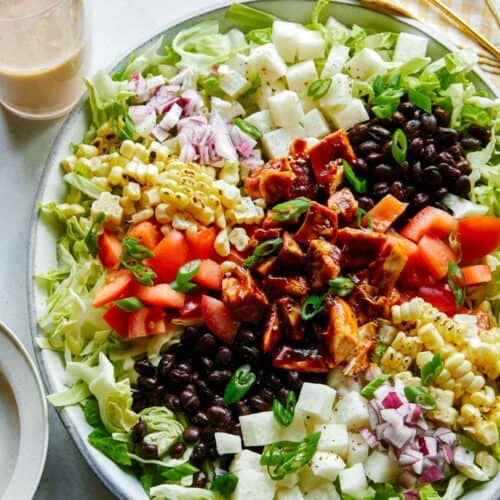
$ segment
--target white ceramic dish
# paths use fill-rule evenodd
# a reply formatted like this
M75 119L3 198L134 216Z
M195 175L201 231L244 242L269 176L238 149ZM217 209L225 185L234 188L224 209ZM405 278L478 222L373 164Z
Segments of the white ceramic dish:
M28 270L30 317L33 336L38 334L36 319L44 309L45 295L37 288L32 276L53 269L56 265L56 252L55 237L43 224L39 223L36 212L38 204L62 199L65 189L59 167L59 161L69 153L69 143L80 141L89 123L85 96L65 121L48 157L36 202L33 217L30 254ZM87 435L91 431L78 407L63 409L60 414L64 424L89 464L110 490L118 497L137 500L147 496L136 478L126 473L87 443ZM456 47L443 40L443 37L431 33L422 25L413 21L380 13L371 9L354 4L351 0L340 0L325 8L326 13L334 16L347 25L357 24L361 26L382 31L405 31L428 36L430 40L429 53L435 59ZM291 21L307 22L314 4L312 0L263 0L250 2L251 5ZM186 27L197 23L204 19L217 19L222 21L227 7L231 2L227 1L217 6L193 15L188 18L168 23L166 28L137 48L134 52L140 51L157 40L161 36L165 36L165 40L171 40L178 31ZM64 367L61 359L56 353L49 351L37 352L37 357L49 392L64 390L63 379ZM500 476L466 497L471 500L492 500L500 497ZM481 72L477 71L474 78L477 85L492 94L496 93ZM116 69L129 58L128 54L116 65Z
M0 479L0 498L7 500L29 499L33 497L39 482L45 462L47 450L48 434L47 407L43 387L35 366L26 350L12 332L0 322Z

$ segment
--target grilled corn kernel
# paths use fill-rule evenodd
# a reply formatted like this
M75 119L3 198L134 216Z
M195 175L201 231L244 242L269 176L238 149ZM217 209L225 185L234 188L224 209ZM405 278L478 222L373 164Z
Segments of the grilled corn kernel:
M136 212L136 208L135 204L136 203L131 200L124 198L120 199L120 204L123 209L123 216L127 217L131 216Z
M378 340L386 345L390 345L393 341L398 331L395 327L387 323L383 323L378 329L377 336Z
M131 218L130 222L133 224L137 224L137 223L145 221L151 218L154 214L154 210L151 208L146 208L134 214Z
M212 224L215 220L215 212L210 207L206 206L205 206L196 216L199 221L204 225L208 225Z
M106 177L102 177L98 176L100 177L95 177L92 179L95 184L104 190L109 191L108 178Z
M428 417L431 419L451 428L455 427L457 421L458 413L453 407L446 407L440 408L426 413L426 417Z
M98 150L95 146L81 143L78 147L76 154L77 157L90 158L92 158L98 155Z
M438 407L452 407L455 399L455 395L453 391L442 389L435 387L430 387L429 390L431 394L435 397Z
M394 340L391 345L396 350L408 356L415 357L420 350L422 344L419 338L415 337L408 337L404 332L400 331L396 336Z
M475 375L473 381L467 386L466 390L471 393L473 394L479 391L484 387L485 381L483 376L479 375Z
M225 261L221 263L220 268L220 269L223 274L230 272L231 272L236 269L237 265L234 262L230 261Z
M481 421L481 414L479 410L474 406L470 404L463 404L460 410L460 416L463 421L465 425L476 422Z
M482 444L486 446L491 446L499 442L499 433L497 425L493 422L484 421L475 426L476 433L475 435L477 440Z
M134 157L138 159L140 162L144 163L148 163L149 161L149 153L145 146L139 143L135 143L135 148Z
M443 339L435 327L432 323L427 323L419 328L417 334L424 344L426 348L435 351L439 350L445 343Z
M230 246L227 229L222 229L217 235L214 244L215 251L221 256L225 256L229 255L230 251Z
M132 201L139 201L141 198L141 188L139 184L132 181L125 185L123 192L123 196L128 199Z
M115 166L111 168L111 169L108 176L108 181L110 185L115 186L124 186L127 182L125 178L124 177L124 169L119 166Z
M457 378L463 377L465 375L469 373L473 375L471 371L472 369L472 365L466 358L460 365L453 370L452 371L453 375Z
M486 473L489 478L493 478L498 472L498 461L490 454L486 451L481 451L476 454L475 459L476 464L480 467L482 471Z
M106 161L102 161L99 157L95 157L90 159L90 170L93 176L98 176L107 177L109 174L111 168L109 163Z
M120 154L124 157L130 160L134 157L136 149L135 144L133 141L129 140L124 140L121 145L120 148Z
M145 182L149 183L150 184L155 184L157 181L158 175L159 175L157 166L152 164L148 164L146 167L145 178Z
M416 357L416 362L418 367L420 368L425 364L432 360L434 354L430 351L423 351L419 353L418 353Z
M166 224L172 222L172 219L176 211L176 209L165 203L161 203L156 206L155 211L155 217L157 221L161 224Z
M144 205L147 207L154 207L159 204L161 200L159 190L156 186L145 191L144 192L142 197Z
M464 375L456 379L456 383L465 389L474 381L475 376L473 372L468 372Z
M445 383L452 378L452 376L450 372L445 368L441 370L441 371L438 375L435 380L436 384L441 385Z
M173 216L172 224L173 228L180 230L187 230L190 225L192 225L194 221L188 216L183 214L177 213Z
M240 252L246 250L248 246L249 242L249 238L245 230L242 228L237 227L232 229L229 234L229 240L232 245Z
M235 186L239 184L240 181L239 164L238 162L226 162L226 163L219 173L219 178L227 183Z
M74 169L77 159L75 155L70 155L63 159L60 163L60 164L63 169L66 173L70 172Z
M445 360L444 365L450 372L454 373L456 371L455 370L459 369L462 364L465 360L465 357L463 353L459 352L456 352L450 356Z
M150 153L152 152L155 153L154 158L155 163L158 159L160 161L164 161L168 158L169 152L169 148L165 145L163 145L156 141L153 141L149 147ZM150 155L151 158L151 154Z
M101 212L105 214L105 223L114 226L119 226L121 223L123 213L123 209L120 205L120 199L119 197L108 192L102 192L97 200L94 200L91 207L91 214L94 219Z

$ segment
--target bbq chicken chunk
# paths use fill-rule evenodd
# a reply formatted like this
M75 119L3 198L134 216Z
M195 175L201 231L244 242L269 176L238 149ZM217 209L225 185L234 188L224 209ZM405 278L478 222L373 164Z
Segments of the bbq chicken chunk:
M233 315L239 320L252 323L257 324L266 312L269 305L268 299L252 278L251 273L241 267L237 267L223 277L222 288L223 301L230 309Z
M370 273L370 281L373 285L378 286L379 294L387 296L395 286L407 262L408 257L399 245L393 245L388 240L379 258L374 261L369 267Z
M339 224L344 225L349 225L353 223L355 219L358 208L358 203L350 189L344 188L331 194L327 202L328 207L336 212L339 220Z
M333 243L335 243L337 236L338 224L338 220L336 212L317 202L311 201L303 223L296 233L294 238L297 242L308 245L313 239L323 238Z
M360 229L349 228L345 227L338 231L338 242L342 252L342 266L350 269L366 267L380 256L388 238L383 234L364 231Z
M279 316L278 307L276 304L273 304L269 310L266 319L263 334L262 340L263 350L266 353L272 352L280 342L282 338L282 331L281 324Z
M340 273L340 269L341 253L338 247L324 240L315 239L310 243L307 255L307 264L306 271L310 280L313 292L319 292L327 288L329 280L337 277Z
M364 371L367 369L370 363L370 355L376 344L376 325L374 321L362 325L359 329L359 346L355 357L350 360L344 372L345 375L351 376Z
M287 338L294 341L299 341L304 339L304 327L301 315L301 305L289 297L282 297L276 301L280 315L282 325L283 325Z
M277 261L281 267L287 270L299 270L303 269L305 261L305 256L302 250L298 244L293 238L289 232L284 231L282 238L283 240L282 246L277 255Z
M334 366L332 360L327 356L320 353L318 349L314 348L296 348L284 345L279 348L273 359L272 363L273 367L288 370L293 370L301 372L320 373L324 373Z
M282 297L286 295L293 297L300 298L307 296L309 292L310 288L305 277L295 275L287 276L282 276L268 275L263 279L262 284L264 290L269 297L276 298Z

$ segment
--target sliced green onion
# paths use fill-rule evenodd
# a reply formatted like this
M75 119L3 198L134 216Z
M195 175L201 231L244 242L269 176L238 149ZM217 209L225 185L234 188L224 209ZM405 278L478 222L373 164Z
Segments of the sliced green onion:
M126 140L134 140L135 128L134 124L128 115L125 115L123 124L121 129L119 135L120 138Z
M213 96L221 98L225 95L224 91L220 87L218 78L213 74L203 79L201 84L206 95L209 96Z
M423 386L428 386L432 384L442 371L443 366L440 353L436 353L430 361L424 364L421 368L421 376Z
M367 183L366 179L362 179L358 178L349 164L346 160L343 160L344 173L347 181L357 193L362 194L367 193Z
M418 91L413 89L409 89L408 94L409 101L416 106L421 109L428 113L432 113L432 102L430 98L426 95Z
M356 212L356 219L355 223L358 228L369 232L373 231L373 222L370 216L367 212L367 211L359 207L358 208ZM364 226L363 223L363 218L366 219L368 226Z
M245 36L247 41L259 45L263 45L272 42L272 27L257 29L248 32Z
M377 343L371 357L371 362L376 364L379 365L382 358L388 346L381 342L377 342Z
M298 218L307 211L310 205L310 200L305 197L299 197L292 200L287 201L276 205L272 208L272 220L277 222L281 222L285 221L294 220Z
M378 376L363 387L360 394L367 398L371 398L376 390L381 386L389 379L389 375L383 374Z
M287 396L286 403L284 407L278 399L274 399L272 408L274 417L278 424L283 427L288 427L292 423L294 416L295 412L295 408L297 400L294 392L290 391Z
M327 78L325 79L319 79L314 81L309 85L308 90L308 96L314 100L318 100L328 93L332 84L332 78Z
M87 233L84 240L92 256L96 256L99 250L98 246L97 237L98 233L102 227L105 218L105 214L103 212L99 212L95 218L95 219Z
M404 389L404 393L408 400L419 405L423 408L427 410L432 410L436 408L436 401L434 397L421 387L417 386L406 386Z
M218 493L224 498L229 498L235 490L238 482L238 478L235 474L229 473L224 474L215 478L210 486L210 490Z
M139 240L135 238L127 236L123 239L122 243L125 250L127 254L131 257L135 259L142 260L153 256L152 250L144 246L139 244Z
M450 261L448 267L448 283L453 293L455 299L455 303L458 308L464 305L465 299L465 279L463 274L461 270L458 265L454 261Z
M265 448L260 460L261 465L267 466L269 476L274 480L281 480L287 475L298 470L308 463L316 452L321 434L320 432L316 432L298 442L292 441L280 441L273 443Z
M327 294L319 295L311 294L306 300L303 304L301 308L301 317L304 321L308 321L312 319L324 310L325 304L324 306L325 299Z
M391 151L394 158L400 166L406 159L407 153L407 139L402 129L398 128L394 133L392 138L392 142Z
M330 292L336 295L343 297L349 295L355 286L354 282L349 278L342 277L338 277L329 281Z
M143 304L140 300L135 297L126 297L128 298L121 299L113 302L116 306L125 311L130 312L141 308L145 306Z
M197 288L196 284L190 282L191 279L195 277L199 270L201 265L201 259L195 259L185 264L180 268L176 277L176 280L170 283L170 287L176 291L184 293L188 293L192 291Z
M224 401L227 405L234 404L242 399L256 380L256 375L252 372L249 364L244 364L236 370L226 386L223 397Z
M248 257L242 262L245 267L251 267L255 265L268 256L272 254L277 251L281 247L283 242L282 238L276 238L274 239L267 240L257 246L254 251L252 255Z
M126 258L122 258L121 261L122 265L131 272L135 280L142 284L149 286L153 286L153 281L158 275L150 268L139 262L135 259Z
M261 138L263 134L262 133L259 129L247 121L243 119L239 118L234 119L234 124L244 132L252 137L257 140Z

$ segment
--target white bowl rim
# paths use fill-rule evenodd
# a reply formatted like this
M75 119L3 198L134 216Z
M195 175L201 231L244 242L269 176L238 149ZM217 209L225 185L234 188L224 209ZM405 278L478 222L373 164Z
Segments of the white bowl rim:
M38 220L38 207L46 187L49 170L55 155L62 145L63 136L62 132L66 125L72 121L74 116L82 112L89 94L85 92L64 120L51 146L42 171L40 184L37 191L30 222L31 227L28 256L27 275L27 292L28 298L30 327L35 353L45 387L49 393L56 389L49 379L42 357L41 350L35 342L36 335L38 330L35 303L35 287L33 278ZM235 2L230 0L224 0L206 8L199 9L189 14L170 21L153 35L146 38L134 48L125 52L114 63L103 69L109 73L120 67L132 54L142 50L163 35L165 31L179 27L186 23L195 21L201 16L227 8ZM86 444L77 431L70 416L64 408L56 413L90 467L108 489L112 493L118 497L124 492L116 481L103 472L86 448ZM455 51L459 48L446 38L416 20L382 11L368 5L360 5L354 0L332 0L333 4L342 4L373 12L386 17L398 20L399 22L419 31L426 36L449 51ZM486 86L490 92L498 97L500 93L491 82L486 74L476 66L472 71ZM243 3L250 5L263 2L261 0L250 0ZM314 4L316 0L299 0L308 3ZM284 0L265 0L270 3Z

